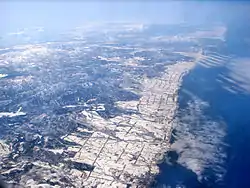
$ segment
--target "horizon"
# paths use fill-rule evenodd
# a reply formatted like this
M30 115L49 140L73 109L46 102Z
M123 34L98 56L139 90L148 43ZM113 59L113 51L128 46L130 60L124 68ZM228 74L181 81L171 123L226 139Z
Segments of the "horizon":
M4 1L0 3L2 8L0 21L2 26L2 32L14 32L21 28L42 27L50 29L48 30L63 29L68 29L81 26L85 24L94 23L131 23L154 24L178 24L182 23L195 24L208 24L216 22L220 22L227 23L235 19L249 19L247 12L250 12L250 3L246 2L212 2L208 1L202 2L191 1L187 2L183 1L172 1L164 2L160 1L152 2L154 1L139 2L141 1L115 2L107 1L103 2L99 1L89 2L80 2L76 1L70 2L65 2L61 1L51 2L44 1L32 2L29 1L9 2Z

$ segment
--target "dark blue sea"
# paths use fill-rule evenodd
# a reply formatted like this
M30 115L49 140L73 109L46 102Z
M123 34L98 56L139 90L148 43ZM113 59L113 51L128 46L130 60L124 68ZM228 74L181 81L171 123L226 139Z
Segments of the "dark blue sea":
M189 74L184 77L182 86L179 93L179 108L177 116L177 120L173 134L173 150L167 153L165 162L159 165L161 172L156 178L156 187L160 187L221 188L246 188L250 187L250 92L249 88L250 84L250 58L247 57L249 53L238 53L241 49L237 49L231 52L231 43L228 47L217 53L222 55L229 56L225 61L223 65L207 68L198 64Z

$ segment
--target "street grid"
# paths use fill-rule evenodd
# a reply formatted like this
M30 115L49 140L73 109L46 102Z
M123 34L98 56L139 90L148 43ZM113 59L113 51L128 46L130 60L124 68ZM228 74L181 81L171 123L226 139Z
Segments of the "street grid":
M170 140L173 120L177 106L177 98L182 76L194 66L194 62L183 62L168 66L164 75L160 78L146 79L143 84L144 88L140 100L131 102L118 102L120 106L125 109L136 108L138 113L130 115L123 115L108 119L101 118L96 111L83 111L84 116L80 116L76 121L88 124L93 128L91 136L85 137L79 137L75 132L68 135L63 139L79 144L75 147L68 147L67 151L75 151L76 153L72 160L78 162L85 163L94 166L93 171L80 171L73 169L71 175L80 176L82 187L89 187L140 187L145 177L152 177L159 172L157 165L158 161L163 158L164 152L170 148ZM78 129L81 133L86 130Z

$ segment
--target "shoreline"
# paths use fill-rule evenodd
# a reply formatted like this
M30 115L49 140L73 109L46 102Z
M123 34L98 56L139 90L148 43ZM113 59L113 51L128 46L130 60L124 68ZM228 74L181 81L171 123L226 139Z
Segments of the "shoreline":
M64 137L64 140L80 144L80 147L71 147L67 148L67 152L75 151L76 155L70 160L83 163L94 166L93 171L82 171L71 169L70 175L81 177L78 182L80 186L114 187L141 186L149 185L152 181L147 181L159 173L159 168L157 165L163 158L165 153L169 150L171 135L173 127L173 121L177 108L178 92L181 85L183 76L187 74L194 66L196 62L182 62L176 64L167 66L166 70L163 76L159 78L146 79L143 84L144 88L141 99L138 101L118 102L117 106L124 109L138 109L139 115L135 114L129 116L123 115L108 119L103 119L94 111L82 111L83 116L76 120L85 123L93 128L91 136L85 139L81 139L73 133ZM79 129L80 132L84 132L87 130Z

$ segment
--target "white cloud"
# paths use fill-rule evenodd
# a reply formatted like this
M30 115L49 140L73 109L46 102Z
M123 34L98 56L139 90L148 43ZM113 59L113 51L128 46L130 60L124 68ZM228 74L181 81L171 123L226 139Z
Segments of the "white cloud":
M231 85L230 89L235 92L237 92L237 90L240 90L246 93L250 93L250 73L249 75L250 69L250 59L248 58L239 58L241 59L236 59L228 64L227 69L228 67L229 73L224 80L227 79L226 81L230 83Z
M214 120L210 119L203 114L205 109L209 107L208 103L205 102L193 96L194 101L188 103L188 107L181 111L177 119L178 123L175 127L176 131L176 142L172 145L172 149L176 150L179 155L178 163L182 165L196 173L200 181L201 181L207 178L205 177L210 175L206 173L207 169L211 170L216 178L216 181L222 180L223 175L225 174L225 170L223 167L223 163L225 162L226 156L224 149L225 149L225 144L223 140L226 134L225 126L222 121L218 122Z

